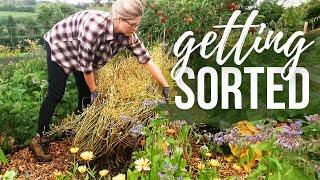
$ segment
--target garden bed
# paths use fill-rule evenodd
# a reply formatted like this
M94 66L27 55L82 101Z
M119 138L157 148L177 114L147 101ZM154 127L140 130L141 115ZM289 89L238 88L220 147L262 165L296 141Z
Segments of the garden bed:
M243 179L275 178L296 179L314 179L319 178L320 172L319 139L320 123L318 115L308 116L304 119L289 121L285 123L278 123L272 119L251 123L243 120L230 128L217 133L212 131L212 126L190 124L186 121L169 121L167 109L156 109L156 115L150 124L134 133L140 133L136 148L124 152L122 161L115 162L109 159L99 158L92 155L87 160L83 154L91 152L83 149L74 152L69 148L77 148L72 145L72 138L53 142L50 152L55 159L49 163L37 163L27 147L9 156L10 165L0 166L1 174L6 170L14 170L19 177L30 178L37 177L41 179L50 177L59 179L76 177L78 180L87 177L92 179L101 177L98 172L102 170L109 170L107 177L113 177L119 174L123 174L129 179L136 179L140 177L144 179L220 179L238 178ZM78 172L80 166L88 168L82 173Z

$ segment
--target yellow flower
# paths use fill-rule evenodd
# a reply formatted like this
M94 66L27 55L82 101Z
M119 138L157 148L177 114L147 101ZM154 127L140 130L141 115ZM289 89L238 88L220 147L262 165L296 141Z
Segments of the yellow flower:
M60 171L55 171L54 170L53 175L57 177L62 176L62 172Z
M104 169L104 170L99 171L99 175L102 177L106 176L109 172L109 171Z
M93 153L94 152L88 151L81 153L80 156L83 160L88 161L92 160L94 156Z
M141 171L149 171L150 169L150 163L149 159L145 158L140 158L133 163L137 166L134 167L140 172Z
M211 155L212 154L208 152L204 154L206 155L204 156L210 157Z
M200 171L201 170L205 169L205 164L201 162L200 161L197 165L197 167Z
M86 166L79 166L78 169L79 172L82 173L86 172L87 169Z
M218 160L212 159L209 161L209 163L212 167L216 167L220 166L220 164Z
M243 169L238 165L236 164L232 164L234 165L232 166L235 170L240 171Z
M70 147L70 151L72 154L76 154L79 150L79 148L77 147L72 147L71 149Z
M125 180L125 178L126 178L124 174L118 174L118 175L112 178L112 180Z
M232 155L231 155L228 157L223 158L228 162L230 163L235 160L235 157Z
M166 141L164 141L161 145L163 151L167 151L168 149L169 143Z

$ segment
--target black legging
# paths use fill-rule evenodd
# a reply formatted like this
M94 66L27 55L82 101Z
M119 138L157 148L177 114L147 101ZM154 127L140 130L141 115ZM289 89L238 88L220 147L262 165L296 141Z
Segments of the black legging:
M50 130L49 127L53 114L58 103L62 100L65 90L66 83L68 78L68 76L59 65L51 60L51 50L49 45L46 41L45 45L47 53L47 58L48 80L48 91L46 97L43 102L40 109L38 124L38 133L42 136L44 132L48 132ZM82 108L86 106L90 103L90 97L91 93L86 83L82 72L77 71L73 73L75 78L78 91L78 105L77 110L82 112Z

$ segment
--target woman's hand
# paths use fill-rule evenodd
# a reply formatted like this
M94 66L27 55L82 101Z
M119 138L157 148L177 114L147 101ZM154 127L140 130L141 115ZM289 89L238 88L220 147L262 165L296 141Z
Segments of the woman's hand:
M91 103L89 104L92 104L94 102L98 95L98 91L97 90L91 93Z
M168 87L164 87L162 93L163 96L165 101L166 101L167 104L169 101L170 88Z
M98 93L95 82L94 74L95 73L91 72L87 74L84 73L84 78L90 90L91 94L91 99L90 104L92 104L97 97L98 95Z
M169 94L170 90L169 85L162 72L153 61L152 59L148 61L148 62L144 64L149 71L153 76L154 77L161 83L164 88L163 87L163 91L162 93L167 103L169 100Z

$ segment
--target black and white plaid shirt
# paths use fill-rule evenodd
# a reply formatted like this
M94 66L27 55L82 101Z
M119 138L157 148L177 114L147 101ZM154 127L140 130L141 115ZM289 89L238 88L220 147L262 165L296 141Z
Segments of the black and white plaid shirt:
M76 13L59 22L48 32L43 36L50 46L51 50L51 59L64 69L64 71L68 74L74 71L80 71L86 73L90 73L95 69L99 69L121 50L126 48L132 52L139 62L143 64L150 60L150 56L143 44L135 33L131 37L127 37L122 34L113 34L113 24L111 14L107 12L92 10L88 10Z

